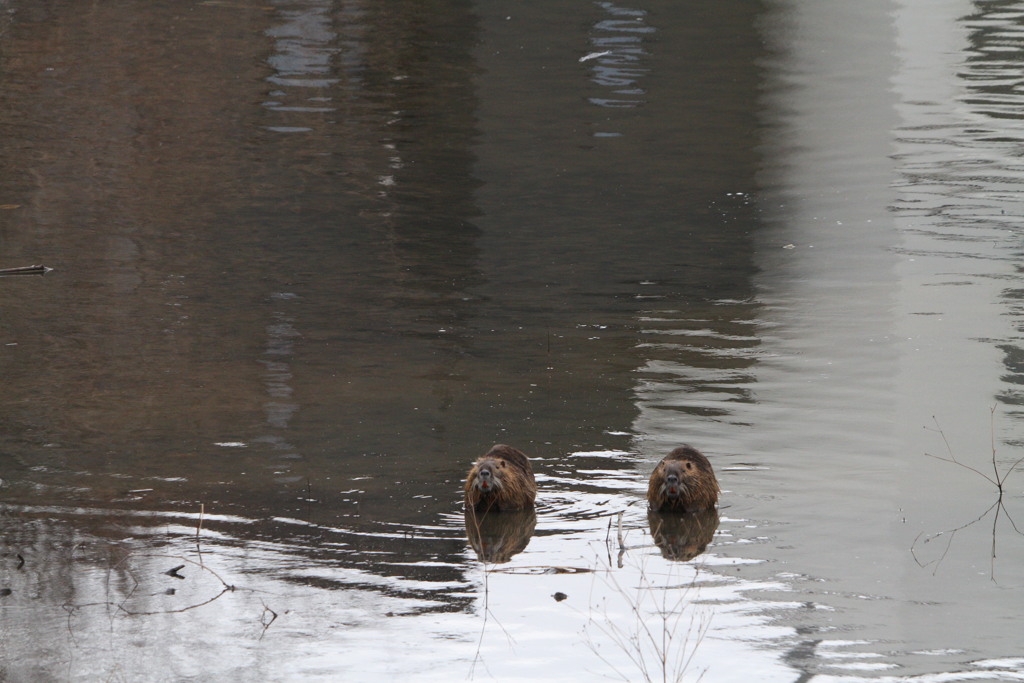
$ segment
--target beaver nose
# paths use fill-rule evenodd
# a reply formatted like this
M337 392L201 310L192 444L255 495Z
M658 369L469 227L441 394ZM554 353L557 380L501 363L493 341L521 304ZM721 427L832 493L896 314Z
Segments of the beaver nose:
M490 469L486 467L479 468L478 475L477 487L482 490L487 491L492 487L492 473Z
M673 473L666 476L666 482L670 485L674 486L678 484L679 480L678 476Z

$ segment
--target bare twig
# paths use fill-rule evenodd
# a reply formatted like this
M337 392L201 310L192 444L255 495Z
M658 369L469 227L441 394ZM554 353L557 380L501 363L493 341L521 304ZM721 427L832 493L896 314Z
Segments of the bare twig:
M1014 531L1020 535L1024 535L1018 527L1003 502L1004 484L1011 473L1024 462L1024 456L1019 459L1003 472L999 472L995 433L995 417L996 405L990 408L990 437L992 476L960 461L955 457L948 441L936 418L932 416L936 425L935 430L944 441L949 457L939 457L925 452L926 456L957 465L975 473L995 486L997 491L996 500L979 516L973 520L956 528L944 531L925 537L924 544L948 533L949 538L940 557L924 564L917 557L916 548L923 534L919 534L915 539L910 549L915 560L922 568L935 563L934 575L948 553L956 533L980 521L994 509L995 513L993 518L990 563L990 579L995 582L995 567L998 523L1001 515L1005 515Z
M597 658L622 680L667 681L681 681L692 664L694 655L710 626L710 619L703 613L698 614L693 608L692 591L696 590L696 578L680 587L655 585L644 565L639 566L639 582L631 591L623 587L609 564L604 581L625 599L632 618L626 621L608 614L606 609L601 613L602 619L595 619L592 611L584 631L591 627L607 638L623 653L636 669L640 676L624 671L607 657L593 640L588 638L587 645ZM690 614L689 626L680 634L681 621L688 610ZM662 591L649 608L647 602L655 591Z
M264 611L261 616L261 622L263 626L259 640L262 640L272 623L278 618L278 614L263 602ZM268 612L271 616L269 621L265 620Z
M29 266L0 269L0 276L34 275L43 275L53 270L42 265L34 265Z
M618 513L618 537L619 550L617 558L617 563L619 568L623 568L623 559L626 549L625 540L623 530L623 521L624 509Z
M916 537L910 549L915 561L920 567L924 568L932 564L936 565L933 575L937 572L938 566L944 559L949 550L956 533L975 524L980 521L990 513L1000 503L998 501L990 506L980 515L974 519L958 527L929 535L924 538L923 544L926 544L942 536L949 534L949 539L941 556L937 559L922 563L918 558L915 550L919 541L924 534L923 532Z
M109 575L111 571L124 564L132 557L140 557L174 559L197 567L215 577L222 585L222 590L209 599L180 608L148 611L137 611L129 609L125 606L137 590L140 584L134 573L126 567L125 572L131 577L133 584L131 588L121 600L116 602L111 600L80 604L64 603L63 608L69 612L69 630L70 628L70 616L79 609L92 606L107 606L127 615L136 616L144 616L162 614L182 613L211 603L220 597L225 593L235 591L235 586L228 584L214 571L208 567L185 557L165 554L156 554L134 555L129 553L110 568L107 579L109 592ZM175 573L185 565L175 568ZM184 578L179 575L175 578Z
M203 554L201 544L201 531L204 517L205 507L204 503L200 503L200 507L199 516L197 522L196 535L195 539L196 545L196 552L201 568L203 565Z
M935 430L941 437L946 447L949 457L944 457L936 456L926 452L925 455L938 460L954 464L974 472L994 485L1000 486L999 482L993 479L979 470L957 460L953 452L946 436L940 426L936 418L933 416L936 426Z
M477 664L481 662L488 675L492 675L486 663L481 659L481 652L488 621L492 617L505 634L511 646L515 642L511 635L491 611L489 603L489 576L490 572L487 567L486 553L480 559L483 572L484 601L483 610L483 620L473 660L467 678L471 681L474 677ZM482 518L473 513L471 517L471 523L475 526L477 534L481 535L481 524Z

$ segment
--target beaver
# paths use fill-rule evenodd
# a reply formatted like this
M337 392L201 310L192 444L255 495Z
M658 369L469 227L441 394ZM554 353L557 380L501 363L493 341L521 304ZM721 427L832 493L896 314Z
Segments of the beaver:
M518 510L532 508L536 497L536 487L535 478L527 456L520 451L510 446L498 444L476 461L468 473L464 489L466 507L480 512Z
M652 537L666 559L674 561L688 561L704 552L711 541L719 525L719 515L715 508L686 514L664 513L653 511L648 512L649 525Z
M689 512L713 509L718 501L719 487L711 465L707 458L692 446L684 445L673 450L656 466L651 476L647 495L650 509L657 511Z

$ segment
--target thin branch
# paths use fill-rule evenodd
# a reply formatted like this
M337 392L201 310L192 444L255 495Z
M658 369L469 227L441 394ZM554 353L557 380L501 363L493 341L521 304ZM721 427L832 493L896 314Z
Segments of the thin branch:
M28 266L0 269L0 276L34 275L44 275L48 272L52 271L54 269L39 265L31 265L33 266Z
M996 487L998 494L995 502L979 517L959 527L926 537L923 543L927 543L945 534L949 535L945 548L938 559L924 564L917 557L916 548L923 534L916 537L910 549L915 560L922 568L935 563L934 575L948 553L957 532L978 522L995 509L991 531L990 578L996 583L995 569L998 523L1001 516L1005 515L1014 531L1020 535L1024 535L1013 519L1003 502L1004 484L1011 473L1015 471L1024 461L1024 457L1020 458L1001 474L997 458L995 427L995 413L997 408L994 404L990 409L990 435L991 463L993 470L993 476L987 475L975 468L959 461L954 454L947 439L936 418L933 415L937 431L945 444L949 457L939 457L925 452L925 456L952 463L976 473Z
M924 568L932 564L936 564L934 574L945 557L957 532L973 525L980 521L990 513L993 508L1000 504L998 500L991 505L980 515L971 521L958 527L936 533L926 537L923 543L928 543L937 538L944 535L949 534L950 536L945 549L939 558L923 564L918 558L915 549L923 533L918 534L911 546L910 550L916 562L920 567Z
M1014 531L1020 535L1024 535L1024 533L1019 529L1009 512L1000 501L1000 505L1002 508L1004 513L1011 525Z
M204 601L186 606L182 608L148 611L136 611L125 608L122 604L116 605L117 609L128 615L135 616L149 616L161 614L165 614L182 613L211 603L220 598L223 594L235 590L230 586L225 586L219 593Z
M953 453L947 438L936 419L933 415L933 421L935 421L936 429L943 441L949 454L949 458L945 458L926 453L926 456L939 460L952 463L972 471L998 487L999 483L975 468L958 461Z
M671 568L668 582L663 585L650 575L642 561L637 567L639 574L635 587L625 588L609 563L603 574L605 584L625 600L625 608L632 618L612 617L605 609L598 614L604 619L595 618L593 603L584 630L589 636L600 633L617 647L637 671L632 675L626 675L599 647L590 636L586 642L587 646L610 671L623 680L664 681L683 681L692 665L696 650L710 628L710 620L696 608L691 591L697 587L697 575L687 583L677 584L671 580ZM683 622L685 612L689 612L689 622ZM609 678L608 673L600 673L602 677ZM660 597L656 597L655 591L661 591ZM696 675L698 681L705 672Z
M272 623L278 618L278 614L266 605L266 603L261 600L263 604L264 610L263 614L261 616L261 623L264 625L260 635L259 640L262 640ZM272 615L269 621L264 621L268 612Z
M1001 493L993 520L991 546L990 569L990 580L996 584L995 573L996 545L996 537L997 525L1002 507Z
M999 474L996 457L995 430L994 422L996 406L994 404L990 409L990 431L991 459L995 480L994 482L1002 494L1002 480Z
M973 467L960 462L954 458L947 458L936 456L926 452L924 455L937 460L954 464L974 472L994 485L998 487L999 483L979 470Z
M1009 475L1011 473L1024 461L1024 457L1022 457L1011 466L998 481L998 484L1001 490L1003 483Z

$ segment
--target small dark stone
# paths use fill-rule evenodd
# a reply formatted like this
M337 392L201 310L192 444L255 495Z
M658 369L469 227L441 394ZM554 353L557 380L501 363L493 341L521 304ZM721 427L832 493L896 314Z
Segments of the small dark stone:
M568 597L566 593L560 592L555 592L552 597L557 601L560 602L564 600Z

